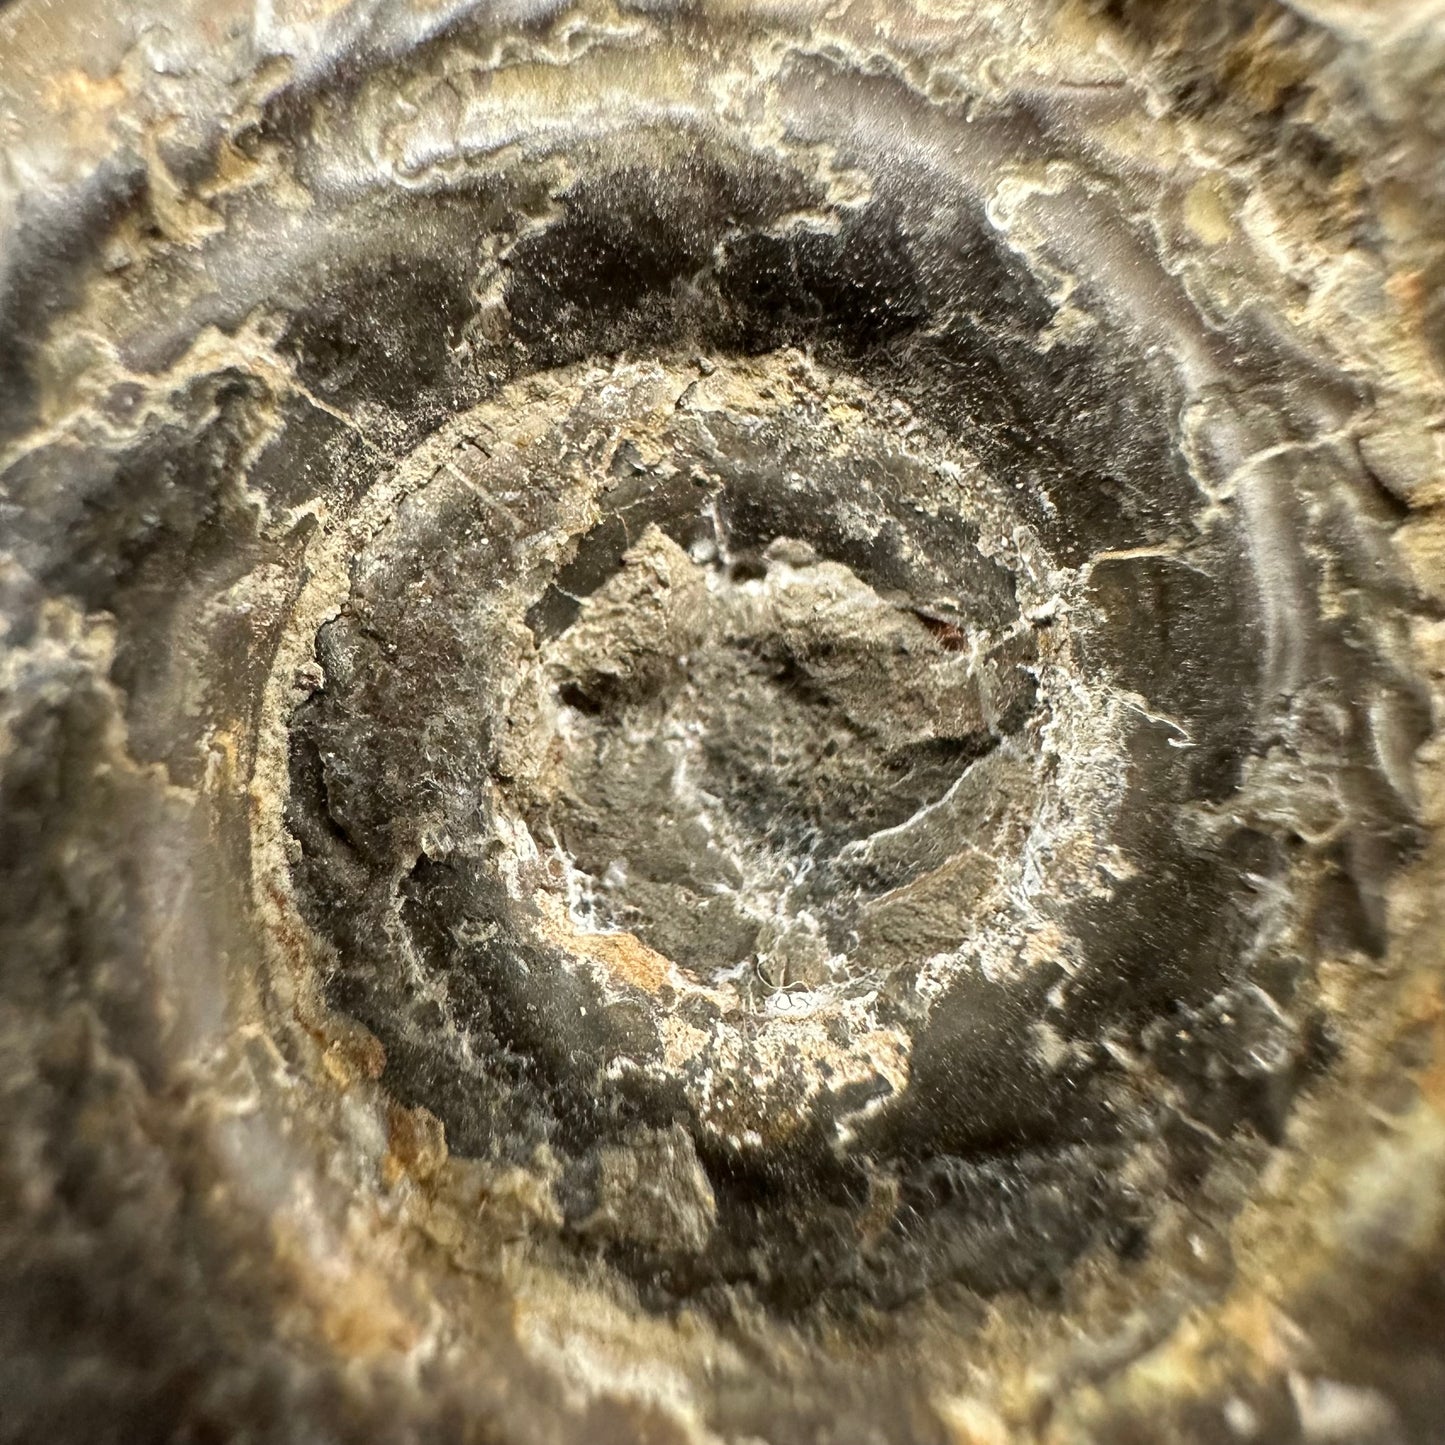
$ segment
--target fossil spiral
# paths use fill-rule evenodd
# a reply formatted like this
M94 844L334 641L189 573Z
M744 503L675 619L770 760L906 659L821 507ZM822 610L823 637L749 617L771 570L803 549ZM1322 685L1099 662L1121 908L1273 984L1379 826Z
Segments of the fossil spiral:
M1445 14L1433 3L900 0L503 0L13 0L0 12L0 1305L0 1439L20 1441L935 1442L1433 1442L1445 1407L1445 1017L1438 694L1444 674Z

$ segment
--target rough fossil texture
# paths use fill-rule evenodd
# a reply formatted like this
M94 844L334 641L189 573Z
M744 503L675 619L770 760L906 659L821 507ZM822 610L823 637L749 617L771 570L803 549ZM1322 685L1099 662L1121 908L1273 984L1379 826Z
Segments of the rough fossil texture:
M0 25L0 1440L944 1443L1435 1442L1445 1415L1445 1028L1440 687L1444 678L1445 12L1424 0L1138 1L511 0L9 0Z

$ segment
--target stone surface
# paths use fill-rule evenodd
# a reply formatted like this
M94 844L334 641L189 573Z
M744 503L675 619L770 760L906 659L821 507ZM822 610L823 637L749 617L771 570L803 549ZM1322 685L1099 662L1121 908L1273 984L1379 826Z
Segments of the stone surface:
M0 603L6 628L0 699L0 1439L981 1442L1434 1441L1445 1406L1445 1004L1440 985L1441 379L1445 21L1431 4L805 4L147 3L0 4Z

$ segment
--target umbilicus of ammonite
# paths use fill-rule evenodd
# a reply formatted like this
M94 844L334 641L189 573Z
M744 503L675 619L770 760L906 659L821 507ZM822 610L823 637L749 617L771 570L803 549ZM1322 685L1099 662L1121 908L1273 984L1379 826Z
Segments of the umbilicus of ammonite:
M1439 531L1445 25L1425 2L634 4L12 0L0 10L0 1268L0 1439L22 1441L970 1442L1433 1442L1445 1417L1439 688L1445 669L1445 544Z

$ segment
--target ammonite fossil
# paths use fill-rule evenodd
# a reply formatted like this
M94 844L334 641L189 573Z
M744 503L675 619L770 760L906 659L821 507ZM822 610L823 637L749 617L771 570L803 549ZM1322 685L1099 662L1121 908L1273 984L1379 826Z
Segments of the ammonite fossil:
M915 0L504 0L14 0L0 6L0 705L0 1439L19 1442L511 1442L1400 1445L1445 1439L1445 1015L1437 694L1444 674L1445 16L1433 2Z

